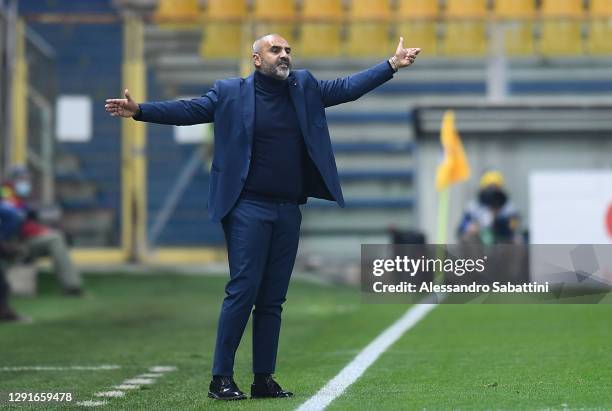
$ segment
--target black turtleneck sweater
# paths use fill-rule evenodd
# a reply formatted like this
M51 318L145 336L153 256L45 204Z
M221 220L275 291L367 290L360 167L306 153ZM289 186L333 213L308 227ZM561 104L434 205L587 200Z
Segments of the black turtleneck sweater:
M285 80L278 80L256 71L254 75L255 81L255 118L252 157L248 176L243 191L242 197L279 202L289 201L296 202L303 198L304 186L304 171L305 145L294 106L289 93L289 82Z

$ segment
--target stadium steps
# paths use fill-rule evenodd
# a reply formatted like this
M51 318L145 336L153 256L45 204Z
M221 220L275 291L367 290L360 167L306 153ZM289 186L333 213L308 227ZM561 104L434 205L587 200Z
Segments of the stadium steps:
M520 58L509 60L509 92L517 96L551 93L558 95L574 93L578 90L595 96L608 94L612 86L612 59L605 57L582 57L571 61L556 59ZM466 60L452 60L452 69L448 69L451 59L420 59L418 64L404 72L392 82L386 84L373 91L372 95L381 95L385 99L387 95L400 94L412 97L453 96L463 96L482 97L486 94L486 61L482 59ZM216 79L238 75L238 68L236 62L203 61L198 55L175 53L167 53L155 60L158 77L161 83L180 89L181 87L196 88L203 94ZM323 65L300 61L296 59L294 67L308 67L318 79L331 79L343 76L377 63L379 60L341 60Z
M62 210L61 220L60 224L70 244L77 247L98 246L110 246L117 243L116 232L118 214L116 210L111 207L111 203L100 190L98 184L83 173L78 156L67 154L62 154L55 160L55 186L56 198Z
M197 54L201 39L201 30L186 29L182 30L171 30L155 25L146 25L144 34L146 39L144 52L146 61L155 61L166 55L174 55L178 54L193 55L194 51Z

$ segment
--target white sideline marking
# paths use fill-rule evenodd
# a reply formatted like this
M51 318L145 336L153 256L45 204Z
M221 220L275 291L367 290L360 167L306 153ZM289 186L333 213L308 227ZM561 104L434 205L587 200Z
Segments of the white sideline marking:
M81 406L89 407L93 407L105 405L109 402L105 401L102 401L88 400L86 401L81 401L76 403L76 405Z
M128 384L122 384L112 387L119 390L129 390L136 389L140 388L140 385Z
M143 385L155 384L156 380L155 378L140 378L146 375L158 377L163 376L165 372L175 371L178 368L171 366L160 367L159 366L148 369L151 371L155 368L157 370L155 374L151 373L143 373L134 378L124 380L123 382L117 385L113 386L111 390L98 392L93 395L97 397L112 398L118 398L125 397L126 391L138 389ZM77 405L90 406L98 406L107 404L107 401L100 401L90 400L88 401L82 401L77 403Z
M0 371L101 371L121 369L121 366L115 365L101 365L99 366L28 366L0 367Z
M145 374L141 374L135 378L155 378L160 377L164 375L163 373L143 373Z
M296 411L317 411L324 410L332 401L338 397L366 371L378 358L383 353L407 331L415 325L437 306L437 304L420 304L412 307L399 319L393 324L380 334L331 380L312 397L300 406Z
M94 395L97 397L108 397L112 398L117 397L122 397L126 394L122 391L121 391L115 390L117 391L111 391L99 392Z
M150 385L154 383L155 381L154 379L144 378L132 378L134 379L129 379L124 381L123 383L125 384L136 385Z
M160 373L176 371L177 369L177 367L173 366L154 366L149 369L150 372L156 373Z

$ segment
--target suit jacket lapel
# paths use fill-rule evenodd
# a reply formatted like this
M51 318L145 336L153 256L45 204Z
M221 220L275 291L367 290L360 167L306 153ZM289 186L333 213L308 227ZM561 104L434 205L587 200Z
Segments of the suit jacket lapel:
M300 127L302 134L304 138L305 142L308 142L308 125L307 118L306 105L304 91L303 86L295 77L293 73L291 73L288 79L289 83L289 88L290 96L293 102Z
M254 77L252 73L251 75L245 78L241 85L240 96L241 96L239 104L242 104L242 111L243 123L249 145L252 146L254 129L255 113L255 96Z

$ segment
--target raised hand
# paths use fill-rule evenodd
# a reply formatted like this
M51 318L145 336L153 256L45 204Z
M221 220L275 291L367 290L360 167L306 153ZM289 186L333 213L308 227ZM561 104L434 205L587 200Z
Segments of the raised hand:
M110 113L111 116L119 116L127 118L131 118L140 112L139 106L131 97L127 88L124 91L125 99L106 99L105 110Z
M420 53L421 49L419 48L404 48L404 40L401 36L394 56L390 58L390 62L393 67L397 70L401 68L409 66L415 62L416 56Z

